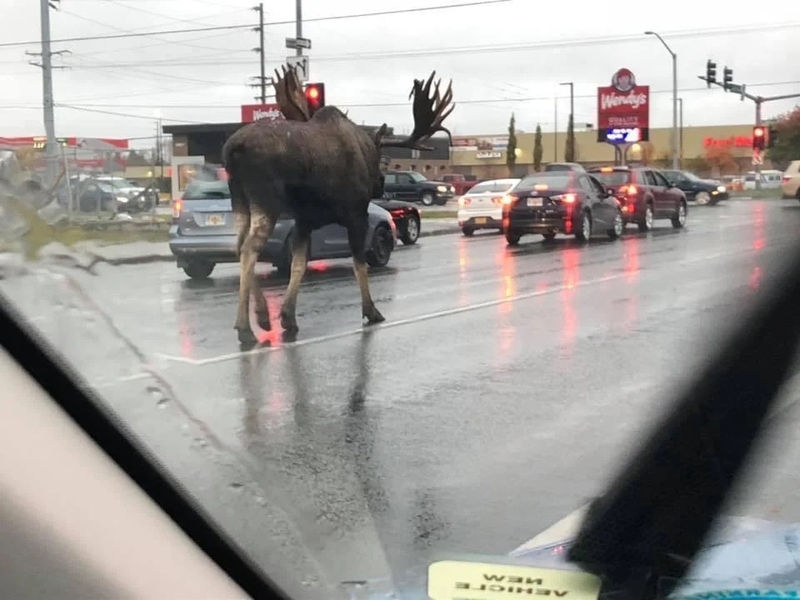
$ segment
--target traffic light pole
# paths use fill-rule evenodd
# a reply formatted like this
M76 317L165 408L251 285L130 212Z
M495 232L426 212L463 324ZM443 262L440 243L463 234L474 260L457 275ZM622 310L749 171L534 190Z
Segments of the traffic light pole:
M752 100L755 104L755 126L762 126L762 104L765 102L783 100L787 99L800 98L800 93L766 97L753 95L745 91L745 85L738 86L740 97ZM755 181L756 190L761 190L761 164L754 164L756 176ZM699 79L710 84L725 88L724 84L714 81L709 81L707 77L698 76Z

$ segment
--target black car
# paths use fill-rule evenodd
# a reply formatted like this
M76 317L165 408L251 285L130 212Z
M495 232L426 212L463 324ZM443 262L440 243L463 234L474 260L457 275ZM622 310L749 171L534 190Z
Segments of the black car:
M503 199L503 224L506 239L509 245L516 245L524 234L542 234L546 240L551 240L559 233L575 236L579 241L587 241L596 231L603 231L613 240L622 234L624 222L620 204L616 198L610 195L598 180L584 171L552 171L533 174L526 177Z
M554 162L546 164L543 170L546 172L567 171L577 171L581 172L585 171L584 167L578 163L570 162Z
M453 185L442 182L429 180L418 172L410 171L387 170L384 175L384 189L388 198L412 202L421 202L424 206L443 205L454 198L455 189Z
M700 205L714 205L723 200L729 199L729 193L726 187L717 181L701 179L696 175L688 171L678 170L663 170L662 168L661 172L667 179L667 180L685 193L687 200L694 201Z
M406 245L411 245L416 243L419 237L421 229L421 220L419 210L411 203L398 200L385 199L373 200L373 203L388 211L391 215L394 222L397 228L399 239Z

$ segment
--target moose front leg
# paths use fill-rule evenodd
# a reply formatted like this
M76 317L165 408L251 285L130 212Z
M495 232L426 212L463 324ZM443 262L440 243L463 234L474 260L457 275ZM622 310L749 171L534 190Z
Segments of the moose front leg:
M239 341L244 344L257 342L249 323L249 301L251 293L255 301L255 310L259 326L266 330L271 328L268 307L255 275L255 267L260 252L273 231L276 219L260 212L251 211L250 229L240 248L240 277L239 298L235 328L238 332Z
M368 324L373 324L385 321L384 317L375 306L370 293L368 275L368 267L365 250L366 238L368 224L366 215L348 228L348 241L353 256L354 272L360 288L362 303L362 317L367 319Z
M291 246L292 260L290 278L285 297L280 313L281 325L285 331L292 333L299 331L296 321L296 302L299 288L307 268L308 254L310 235L311 231L296 224L292 233Z

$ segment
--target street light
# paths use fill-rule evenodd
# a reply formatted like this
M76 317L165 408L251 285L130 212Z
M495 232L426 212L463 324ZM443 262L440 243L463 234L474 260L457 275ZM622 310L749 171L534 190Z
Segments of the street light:
M677 55L657 32L651 31L645 31L644 35L653 35L661 42L670 54L672 58L673 68L673 121L671 139L671 147L673 158L673 170L679 170L679 159L677 139L678 119L677 61Z
M575 137L574 130L575 126L574 117L574 82L563 82L558 85L569 86L570 90L570 121L572 124L572 130L567 132L569 133L568 142L572 150L572 158L574 161L575 143Z

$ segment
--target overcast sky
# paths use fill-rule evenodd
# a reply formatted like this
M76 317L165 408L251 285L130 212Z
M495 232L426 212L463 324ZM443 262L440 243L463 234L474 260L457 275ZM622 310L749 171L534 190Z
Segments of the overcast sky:
M596 123L596 87L607 84L618 67L633 70L639 83L651 85L651 128L671 124L671 57L657 39L641 34L648 29L658 30L678 55L678 85L684 100L685 125L752 123L755 105L717 88L708 91L696 75L704 74L707 57L717 60L720 80L725 63L734 69L734 81L747 83L749 91L767 96L800 92L800 21L786 21L796 10L796 0L772 0L768 11L752 12L749 5L711 0L680 0L627 10L620 4L576 0L570 3L509 0L439 10L345 19L313 20L325 17L467 3L474 0L410 0L403 2L355 0L303 0L304 36L311 39L311 80L326 82L327 103L349 109L350 118L370 124L385 121L400 131L413 125L407 98L413 79L424 77L434 69L446 80L452 78L456 109L448 120L455 135L504 133L512 110L516 113L518 129L532 131L539 122L545 130L553 130L557 103L561 130L565 125L569 109L567 81L574 81L576 122ZM56 134L62 136L146 138L155 134L157 114L166 124L238 121L242 103L253 103L256 90L246 86L259 71L257 34L246 28L223 31L191 32L129 38L59 42L52 49L72 52L55 58L55 64L72 67L57 70L53 82L56 108ZM253 0L60 0L61 10L51 12L52 38L60 39L257 23ZM25 52L41 52L39 2L32 0L0 0L0 136L43 135L41 70L29 65ZM265 4L266 22L291 21L266 27L267 70L269 74L291 51L285 48L285 37L294 37L295 0L273 0ZM799 101L791 100L764 104L764 118L791 109ZM147 147L148 139L134 142Z

